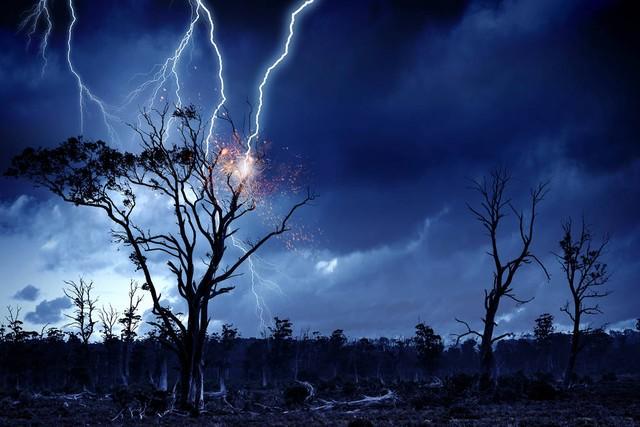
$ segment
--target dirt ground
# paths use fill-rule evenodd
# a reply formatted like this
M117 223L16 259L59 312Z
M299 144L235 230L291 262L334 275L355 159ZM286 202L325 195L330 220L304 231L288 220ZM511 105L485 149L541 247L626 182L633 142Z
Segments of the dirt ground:
M370 395L381 396L393 389L393 398L366 405L358 403L366 390L351 387L349 397L339 390L320 390L310 399L298 405L287 404L281 390L243 390L230 393L226 402L210 397L205 413L197 417L176 411L167 412L151 410L152 404L121 406L112 394L99 396L86 393L75 395L44 395L23 393L16 396L5 396L0 399L0 426L96 426L101 425L224 426L373 426L640 426L640 379L620 379L615 381L597 383L559 392L552 396L532 397L509 391L489 396L473 391L447 390L426 388L420 385L400 384Z

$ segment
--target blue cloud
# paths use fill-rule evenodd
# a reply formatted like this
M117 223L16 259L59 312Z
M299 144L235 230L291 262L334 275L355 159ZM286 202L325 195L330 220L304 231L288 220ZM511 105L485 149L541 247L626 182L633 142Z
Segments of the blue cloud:
M38 297L40 292L39 288L32 285L28 285L18 291L13 295L13 299L27 301L35 301Z
M37 305L34 311L26 314L25 319L26 320L32 323L41 324L52 323L56 323L63 319L62 311L71 307L71 303L67 297L61 297L51 300L44 300Z

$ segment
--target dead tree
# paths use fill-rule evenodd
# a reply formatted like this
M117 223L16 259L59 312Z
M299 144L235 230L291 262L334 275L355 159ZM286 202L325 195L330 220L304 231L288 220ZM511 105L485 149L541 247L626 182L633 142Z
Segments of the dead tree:
M113 341L116 337L114 330L115 327L118 322L118 313L110 304L108 309L104 306L100 309L99 314L100 324L104 342L107 343Z
M484 177L482 181L473 181L473 188L481 197L480 207L474 207L467 205L475 217L485 229L490 240L490 247L488 254L491 258L494 266L492 287L484 292L484 306L485 314L482 320L484 326L481 332L472 329L466 321L455 319L466 327L467 331L457 336L457 343L462 338L470 335L480 338L481 378L483 384L488 385L493 378L494 368L493 347L494 343L512 334L508 332L494 336L495 329L498 325L496 319L502 297L508 298L519 304L525 304L533 299L524 300L516 297L514 290L514 281L516 274L523 266L533 263L539 265L548 279L548 272L537 256L532 253L531 245L533 240L538 205L543 199L547 191L547 183L542 183L530 191L530 206L529 219L525 218L523 211L515 208L505 192L510 181L510 175L505 169L497 169L492 171L489 178ZM506 258L499 248L498 235L502 221L507 215L508 211L512 212L517 220L520 242L520 248L512 258Z
M130 374L131 347L137 335L137 330L142 318L139 312L139 306L143 299L143 295L137 294L140 289L137 282L131 280L129 285L128 300L128 305L123 312L122 316L118 321L122 326L121 334L123 355L122 358L122 376L123 384L128 385Z
M572 222L570 218L562 225L563 231L563 237L559 244L561 251L556 256L565 275L566 280L571 293L571 304L568 300L560 310L567 314L573 323L570 354L564 378L565 385L569 385L572 381L577 357L583 346L582 341L582 335L591 329L582 329L583 316L602 314L599 304L591 301L608 296L611 292L603 289L610 277L607 268L607 264L602 262L601 258L608 243L608 237L604 238L600 244L595 244L590 230L583 219L579 233L575 237L572 227Z
M108 307L103 306L98 313L100 321L101 330L105 352L106 360L106 365L102 374L106 376L110 383L115 379L120 377L120 370L119 357L120 353L119 348L121 348L115 329L118 322L118 313L110 303Z
M72 315L64 314L72 321L65 326L76 328L83 344L87 346L92 335L97 322L94 318L94 313L96 310L97 299L92 298L91 293L93 289L93 281L87 282L81 277L78 282L72 281L65 281L66 286L63 290L64 294L70 299L74 307L74 311Z
M238 220L255 211L260 197L273 185L264 185L259 172L264 158L248 154L245 146L233 141L226 145L207 140L207 127L193 106L188 106L167 114L169 108L151 113L144 111L141 117L144 126L132 126L140 139L140 152L135 154L114 149L101 141L93 142L73 137L54 149L27 149L14 158L6 175L26 178L58 195L65 201L102 210L112 223L115 240L132 251L130 258L145 278L142 287L150 293L153 311L166 338L162 342L176 353L181 367L179 394L179 404L197 410L203 406L204 345L210 320L209 302L214 298L232 291L235 287L228 282L235 277L243 263L271 239L288 231L290 219L296 211L314 198L309 193L285 213L272 229L253 241L246 242L246 251L234 258L226 252L228 240L238 233ZM167 213L174 221L151 231L139 216L141 194L151 193L172 209ZM160 258L165 260L170 274L175 278L175 289L187 306L184 317L173 311L163 299L158 286L160 277L167 277L154 261ZM168 142L168 127L179 134L174 140Z

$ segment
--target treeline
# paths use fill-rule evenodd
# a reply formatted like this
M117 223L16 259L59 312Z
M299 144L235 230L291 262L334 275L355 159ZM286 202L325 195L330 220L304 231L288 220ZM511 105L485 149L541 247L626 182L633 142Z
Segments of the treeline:
M327 336L317 332L294 335L291 320L276 318L262 338L241 338L233 325L224 325L221 332L208 335L206 342L207 363L204 370L204 381L207 391L226 391L227 387L279 387L296 380L313 382L337 380L356 383L365 380L388 384L400 381L431 381L433 376L444 377L476 373L480 355L477 342L471 339L446 347L441 337L425 324L417 324L414 337L399 339L349 339L340 328ZM5 392L24 390L44 392L72 392L84 390L108 392L116 387L133 385L150 386L162 390L171 390L179 379L179 362L173 353L161 344L156 330L142 337L109 334L103 330L101 342L84 341L80 333L51 328L39 332L25 331L16 311L11 311L8 324L0 326L0 384ZM562 378L570 354L571 338L569 334L554 332L550 317L544 314L537 321L532 334L500 341L494 350L498 376L521 372L528 375L544 373L547 377ZM604 375L640 374L640 331L606 331L599 329L585 335L581 358L576 362L577 382Z

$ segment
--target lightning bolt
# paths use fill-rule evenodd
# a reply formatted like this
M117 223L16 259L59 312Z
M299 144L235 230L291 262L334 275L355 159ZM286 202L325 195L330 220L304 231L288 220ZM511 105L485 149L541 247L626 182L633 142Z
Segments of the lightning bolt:
M309 6L314 3L315 0L307 0L290 14L289 31L281 55L266 69L261 82L258 88L259 95L258 102L258 106L255 118L255 128L253 133L249 137L247 141L247 150L246 157L249 156L251 149L251 143L258 135L260 131L260 118L263 108L264 90L269 80L271 74L285 59L289 53L290 44L293 38L296 21L297 16L305 10Z
M203 5L201 0L197 0L200 8L201 6L207 15L210 30L209 33L209 42L213 48L217 57L218 63L218 77L220 88L220 93L221 97L219 102L213 112L211 117L209 131L205 142L206 146L205 155L208 156L209 150L209 145L212 138L214 127L214 123L220 110L226 101L225 90L225 85L223 75L223 61L222 56L214 38L214 28L215 28L211 12Z
M38 2L27 13L27 14L23 20L19 25L19 32L28 27L30 28L27 34L27 46L30 46L31 41L37 30L40 21L44 19L46 27L39 48L40 55L42 59L43 63L41 70L41 77L43 77L48 63L48 60L46 54L49 40L53 26L47 0L38 0Z
M147 76L151 76L128 93L118 111L122 111L145 92L151 92L146 104L152 109L162 89L166 90L167 83L172 80L175 85L175 95L178 108L183 104L181 93L182 85L178 67L184 52L192 42L195 29L201 18L206 19L208 26L208 42L215 54L218 64L216 77L219 88L219 99L212 112L207 136L205 140L207 156L209 152L209 146L214 134L215 122L227 99L225 93L225 81L223 75L223 58L218 45L215 40L215 28L213 15L210 9L204 4L204 0L188 0L191 10L191 17L188 26L171 55L161 63L155 65ZM68 0L68 6L71 17L67 32L67 46L66 57L69 69L75 78L77 85L80 116L80 131L84 132L85 98L96 104L101 113L104 124L113 139L118 139L110 121L115 120L115 116L109 112L108 106L89 89L76 69L72 60L73 33L77 20L76 11L72 0ZM248 169L252 144L260 132L260 120L264 105L264 94L271 75L284 61L288 55L295 32L296 19L307 7L313 4L316 0L306 0L291 12L287 36L280 54L265 71L258 87L258 106L255 118L255 128L246 142L245 169ZM251 291L256 301L256 313L260 321L261 330L266 329L270 321L271 313L259 289L266 288L283 293L279 285L273 281L265 278L259 273L256 262L261 260L255 254L247 258L251 282ZM38 0L21 24L20 29L28 27L28 45L37 30L39 22L44 19L46 27L40 46L40 53L43 59L43 75L47 64L46 50L53 25L47 0ZM249 250L235 236L231 236L233 246L246 254Z
M189 0L192 11L192 17L188 26L172 55L166 58L164 62L153 67L158 69L149 80L142 83L128 94L121 109L128 105L136 98L147 89L151 89L152 93L147 102L148 107L153 107L158 97L159 92L171 77L175 83L175 95L178 107L182 106L181 87L181 82L178 65L186 48L191 44L196 25L202 16L200 11L204 12L209 28L209 35L208 40L215 53L218 63L218 70L217 77L220 87L220 99L213 111L210 121L208 133L205 143L207 156L209 151L209 145L213 135L215 121L220 110L226 101L225 90L225 84L223 76L223 61L221 52L215 40L215 27L213 15L208 7L200 0Z
M162 64L155 64L154 69L159 67L158 71L148 80L142 83L128 94L125 99L125 103L120 107L123 108L128 105L143 92L151 88L151 95L146 103L151 108L155 103L159 92L166 84L168 79L172 76L176 85L175 94L178 107L182 105L182 101L180 93L181 85L177 66L186 47L190 44L196 23L200 20L200 8L198 5L194 10L193 3L189 1L192 8L192 17L186 31L180 40L172 56L167 57Z
M289 53L290 47L295 31L296 18L309 6L316 0L306 0L291 13L288 29L288 35L285 41L281 54L277 58L265 71L258 89L259 94L258 101L258 106L255 118L255 127L254 131L247 140L247 146L244 158L243 165L244 170L249 170L249 163L251 160L251 142L259 135L260 129L260 119L264 103L264 91L272 72L285 60ZM250 255L247 259L251 280L251 290L254 296L256 305L256 312L260 322L260 330L263 331L268 327L264 317L266 311L270 322L272 316L269 309L263 297L258 292L257 282L277 290L282 294L282 290L275 282L263 279L258 273L254 261L254 255ZM234 236L231 236L233 245L245 253L248 251Z
M80 133L84 134L84 119L85 95L91 101L96 104L101 113L104 124L110 136L114 141L118 140L115 130L109 121L117 119L107 111L106 105L101 99L94 95L88 87L84 83L82 78L73 65L72 56L72 40L73 32L77 19L76 13L73 0L68 0L68 5L71 16L71 20L68 27L67 38L67 50L66 57L69 69L76 79L78 90L80 122Z
M277 292L283 295L283 292L280 286L272 280L266 279L259 274L254 258L258 259L256 255L252 255L247 258L247 260L250 273L251 291L255 299L256 309L256 314L260 322L259 330L261 331L266 330L270 322L272 315L270 310L259 290L260 286ZM231 237L233 246L240 250L245 254L249 251L233 234Z

